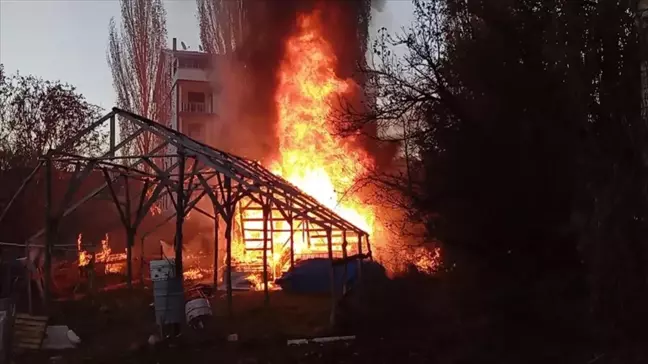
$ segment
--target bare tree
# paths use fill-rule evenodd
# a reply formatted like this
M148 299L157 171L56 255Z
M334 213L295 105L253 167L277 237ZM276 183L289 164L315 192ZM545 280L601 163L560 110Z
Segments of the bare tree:
M199 20L201 41L206 51L212 54L231 54L236 47L242 43L245 35L246 15L245 6L246 0L197 0L198 14Z
M166 14L161 0L120 0L121 8L121 27L119 31L114 18L110 20L109 34L108 62L112 70L114 87L117 94L117 102L118 106L153 120L165 123L169 121L171 108L170 97L171 81L169 75L170 60L164 53L167 41ZM152 148L153 138L152 134L144 134L137 142L136 147L140 153L146 153ZM120 131L122 135L127 135L133 132L131 124L120 123Z

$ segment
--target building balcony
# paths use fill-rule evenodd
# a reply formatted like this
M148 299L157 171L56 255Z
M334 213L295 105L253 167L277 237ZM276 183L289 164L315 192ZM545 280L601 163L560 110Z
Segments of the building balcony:
M178 68L174 69L172 77L173 77L173 82L176 83L179 81L186 81L209 82L208 70L199 68Z
M205 103L190 102L186 102L181 104L180 112L191 113L210 113Z

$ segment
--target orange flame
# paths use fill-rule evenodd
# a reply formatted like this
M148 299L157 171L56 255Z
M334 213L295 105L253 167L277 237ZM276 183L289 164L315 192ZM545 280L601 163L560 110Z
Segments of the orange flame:
M96 255L96 261L100 263L105 263L104 271L106 274L111 273L123 273L125 266L125 261L127 258L127 253L118 253L112 254L112 250L109 244L109 237L107 233L104 238L101 242L102 251Z
M279 154L269 165L271 171L287 180L345 219L370 234L374 232L375 214L373 207L363 204L353 187L374 163L373 159L350 138L343 139L335 135L335 127L330 119L333 108L332 103L352 89L353 81L339 79L335 73L337 62L333 49L322 34L318 13L299 16L297 32L287 40L283 59L279 69L275 100L278 113L277 137L279 141ZM279 210L272 210L268 216L268 261L270 277L275 278L290 266L290 253L291 229L294 253L301 258L326 257L328 250L326 233L323 227L310 224L305 220L295 220L291 228ZM235 237L232 254L236 263L246 271L259 272L263 254L263 211L259 206L245 199L238 205L241 236ZM339 255L342 250L343 232L332 233L333 250Z
M80 267L84 267L89 265L92 259L92 254L91 254L85 250L82 249L82 234L80 233L77 238L78 263L79 268Z
M275 95L278 118L276 132L279 143L278 154L269 164L269 170L292 183L343 218L371 235L387 233L385 228L377 223L378 206L366 205L356 187L359 181L374 167L375 161L365 150L358 146L353 136L345 138L339 137L331 117L334 111L334 102L350 94L356 86L352 80L343 80L336 75L337 59L333 49L324 36L318 12L300 15L296 32L286 41L284 55L278 71L278 84ZM268 217L267 255L271 278L276 277L288 268L291 262L289 241L293 241L296 260L328 256L327 236L324 227L314 225L305 220L294 221L291 227L279 211L273 209ZM263 214L261 207L244 198L238 206L238 221L241 236L235 236L232 248L232 256L238 266L248 272L259 272L264 249ZM405 259L418 266L426 267L438 265L439 258L437 250L424 260L419 254ZM335 255L339 257L344 245L343 232L337 231L331 235ZM356 236L347 236L348 254L358 253ZM257 275L250 280L257 282ZM256 289L263 285L259 282Z
M77 238L78 264L81 267L86 267L93 261L96 263L105 263L104 267L104 271L106 274L111 273L123 273L126 264L127 254L125 253L117 253L113 254L109 242L109 237L107 233L101 243L101 251L93 255L93 254L82 248L82 234L80 233Z
M350 222L372 234L375 214L371 207L363 206L358 195L349 192L372 164L372 160L365 151L353 145L353 140L336 137L336 131L330 120L333 103L350 89L352 82L339 79L334 72L337 62L333 49L320 32L321 26L317 13L300 16L298 32L287 41L285 54L280 69L278 86L275 99L278 107L279 119L277 132L280 155L271 168L277 174L285 178Z

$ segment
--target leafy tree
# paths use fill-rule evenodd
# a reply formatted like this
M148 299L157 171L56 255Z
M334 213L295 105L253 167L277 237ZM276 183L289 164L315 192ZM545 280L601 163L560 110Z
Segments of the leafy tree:
M6 75L0 64L0 170L33 166L39 157L50 149L64 147L64 152L75 153L88 153L101 147L104 137L98 130L77 141L73 140L78 132L87 127L101 116L100 108L87 102L83 95L79 94L73 86L56 81L47 81L34 76L24 76L17 73L13 75Z

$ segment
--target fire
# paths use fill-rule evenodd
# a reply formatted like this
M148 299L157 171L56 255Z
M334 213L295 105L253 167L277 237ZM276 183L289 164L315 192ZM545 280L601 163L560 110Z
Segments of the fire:
M322 34L318 13L299 16L297 32L286 41L284 56L278 71L278 84L275 95L275 101L278 114L277 137L279 143L277 156L268 165L272 172L284 178L348 221L370 234L374 233L375 213L373 207L362 203L360 196L354 190L355 185L375 162L364 150L355 145L353 138L339 138L330 117L334 110L332 104L351 90L354 85L352 80L342 80L335 75L337 61L333 49ZM328 252L327 239L324 227L311 224L305 220L294 220L292 229L279 210L271 210L268 215L268 261L270 282L276 278L291 265L290 252L291 230L295 256L295 260L313 257L326 257ZM262 269L263 243L263 209L246 198L238 205L241 236L236 237L231 251L237 265L246 271L259 273ZM342 231L332 232L333 249L337 257L341 255L343 239ZM348 253L353 255L357 237L351 235Z
M92 254L82 249L82 234L80 233L77 238L78 263L79 268L80 267L84 267L89 265L92 259Z
M189 268L184 270L183 275L183 279L186 280L198 280L204 278L205 274L205 273L201 268L193 267L194 268Z
M284 178L348 221L371 235L386 234L386 229L377 223L378 207L365 203L357 187L359 183L375 165L375 161L357 142L353 136L343 138L338 135L332 116L335 112L334 105L339 99L351 95L357 87L353 80L340 79L336 74L337 58L331 45L324 37L318 12L300 15L295 33L286 40L284 53L277 75L278 83L274 97L278 119L276 129L278 144L278 154L267 165L273 173ZM294 220L291 227L279 210L273 210L268 213L268 235L264 237L264 215L262 207L244 198L238 205L237 219L240 235L236 236L232 248L232 255L236 265L243 271L259 273L263 268L264 239L267 244L268 273L271 282L291 266L290 243L294 243L294 260L328 256L328 239L326 227L312 225L306 220ZM347 254L358 254L358 236L345 236L343 231L331 231L334 255L341 256L344 243L347 243ZM406 260L427 270L439 262L437 252L424 259L417 255ZM256 274L249 279L256 282ZM262 281L257 287L262 287Z
M209 258L201 251L199 251L192 253L184 252L183 255L183 280L201 280L211 275L213 268L212 264L205 264L205 260ZM175 252L173 244L162 240L160 240L160 245L162 249L162 254L165 259L174 259L175 255Z
M77 238L78 263L79 267L88 267L92 263L104 263L104 273L108 274L111 273L122 273L125 269L127 254L125 253L113 253L109 244L109 238L107 233L101 243L101 250L94 255L83 248L83 240L81 232Z
M337 60L331 47L320 32L321 26L317 13L302 16L298 20L298 32L287 41L284 57L279 73L279 83L275 97L278 110L278 119L279 157L272 166L273 172L285 178L347 220L371 234L373 230L375 215L371 208L363 205L358 196L349 192L374 162L366 152L352 144L354 140L337 137L335 128L330 121L333 102L350 90L353 81L340 80L335 73Z
M246 277L246 279L254 285L251 288L251 290L256 291L263 291L265 288L264 282L262 278L262 276L255 274L251 274ZM271 290L277 290L280 288L271 281L269 279L268 284L268 289Z
M109 244L109 237L107 233L104 238L101 242L102 251L96 255L96 261L99 263L105 263L104 273L119 273L123 272L126 263L125 262L127 258L127 252L112 254L111 248Z

